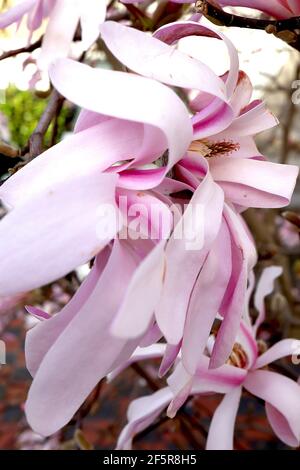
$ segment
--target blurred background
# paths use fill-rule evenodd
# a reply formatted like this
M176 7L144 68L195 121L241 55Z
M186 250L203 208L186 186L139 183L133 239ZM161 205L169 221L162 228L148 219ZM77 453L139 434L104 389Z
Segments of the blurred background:
M126 421L126 411L128 403L137 396L148 393L160 386L153 378L156 361L131 367L109 385L100 383L69 425L55 436L45 439L33 433L29 428L23 412L24 404L31 379L24 362L24 340L26 330L34 325L35 320L26 313L23 305L34 304L52 314L60 310L69 300L88 271L88 266L83 266L63 279L28 294L12 299L0 299L0 337L6 344L6 364L0 367L0 449L92 449L113 449L120 430ZM241 67L250 77L254 86L254 98L263 98L281 123L275 128L258 136L257 142L262 153L272 160L277 162L299 164L300 144L300 99L298 105L292 98L295 88L294 82L300 79L300 55L276 38L261 31L253 31L222 28L239 50ZM20 156L27 152L28 142L47 104L50 92L48 77L40 74L35 63L37 50L32 53L27 52L6 58L7 52L27 46L28 34L25 25L21 23L17 34L14 26L0 32L0 184L22 164ZM291 214L282 216L282 210L248 210L245 217L256 240L259 254L258 276L265 265L278 264L283 266L284 274L276 286L275 292L268 297L267 320L262 326L261 337L270 344L279 339L290 336L300 338L300 252L298 215L300 203L299 184L290 207ZM136 439L134 447L144 449L198 449L204 447L211 416L221 397L198 397L190 400L176 418L171 421L164 416L150 428ZM246 394L243 399L238 419L235 445L236 449L281 449L285 448L275 437L266 421L263 404ZM218 41L192 38L182 41L181 48L192 47L194 55L206 61L220 74L228 68L227 51L220 49ZM47 132L44 144L46 148L54 144L71 131L77 111L71 103L64 103ZM86 54L85 61L96 66L113 67L118 66L99 43ZM299 374L299 367L286 360L278 364L288 376L295 377ZM4 11L14 1L0 1L0 11ZM43 32L43 28L33 34L32 42L37 41Z

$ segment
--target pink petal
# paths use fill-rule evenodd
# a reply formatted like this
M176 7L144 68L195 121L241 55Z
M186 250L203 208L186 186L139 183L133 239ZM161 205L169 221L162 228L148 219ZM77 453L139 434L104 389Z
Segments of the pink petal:
M221 39L226 45L230 61L229 71L226 78L226 87L227 97L230 98L234 91L237 83L239 67L239 59L237 51L232 42L220 31L215 31L196 22L190 21L181 21L165 25L160 28L154 33L154 37L168 44L173 44L182 38L190 36L201 36ZM196 88L205 92L210 92L200 87L191 87L187 85L186 88ZM219 98L221 98L218 94Z
M247 279L249 271L252 269L256 261L256 253L254 244L250 239L244 225L242 218L226 205L224 209L224 215L231 233L232 243L232 261L233 265L232 276L220 310L224 318L219 329L211 356L210 367L215 368L221 366L229 357L238 333L240 322L246 306Z
M163 285L163 279L165 263L165 257L164 253L165 243L165 239L156 245L142 262L134 274L131 280L121 307L113 321L111 329L113 335L122 338L134 338L144 333L148 327L153 317L155 308L159 301Z
M201 90L225 100L224 91L224 84L220 78L208 67L199 61L179 51L159 40L135 29L127 27L122 24L108 21L103 24L100 28L102 38L110 50L117 58L122 63L135 72L146 77L158 80L167 84L187 88Z
M43 359L52 346L64 330L79 312L92 293L104 269L110 254L110 248L105 248L97 256L92 269L87 277L81 285L67 305L57 314L53 316L46 322L41 322L29 331L26 336L25 348L26 362L26 366L33 377L35 375ZM32 313L32 309L31 307L29 312ZM33 314L37 310L34 309Z
M260 356L257 359L254 366L255 369L260 369L273 362L281 358L295 354L299 354L300 348L300 341L295 339L285 339L280 341L274 345L264 353Z
M219 233L205 261L195 284L190 301L186 320L184 330L182 350L182 361L188 372L193 375L197 369L198 363L202 355L210 333L212 325L216 317L223 299L231 274L231 241L226 223L223 223ZM227 261L223 263L219 263L223 256Z
M56 2L51 13L43 40L40 54L37 61L39 68L47 70L49 66L55 59L68 56L70 51L71 45L79 20L79 16L80 12L79 7L79 3L72 0L56 0Z
M20 3L9 9L5 12L0 14L0 29L3 29L12 24L18 22L22 19L25 14L29 13L31 9L35 6L36 0L25 0Z
M236 118L228 130L230 130L230 134L234 137L252 136L258 133L271 128L277 125L278 121L276 117L267 109L265 103L258 101L258 104L255 102L250 105L249 110L245 109L243 114Z
M69 421L82 403L98 382L112 370L128 359L138 344L138 340L129 342L112 336L110 332L111 322L121 306L129 283L137 264L136 258L125 242L121 243L115 240L113 250L109 260L93 291L78 313L63 331L45 356L36 374L29 393L26 405L26 412L28 421L33 429L40 434L49 435L54 433Z
M167 146L169 147L169 167L178 161L184 154L192 139L190 119L186 107L173 91L159 83L152 80L126 73L107 70L96 69L67 59L57 61L55 65L50 68L50 76L55 87L67 98L85 109L103 114L146 124L155 128L147 139L146 144L141 147L140 155L135 158L141 163L153 162L160 154L164 152Z
M182 337L189 300L194 284L209 250L218 233L222 219L223 199L223 192L213 181L209 173L207 175L195 192L182 218L176 227L167 245L166 252L167 261L164 288L159 306L156 310L156 317L158 325L169 343L178 344ZM181 239L177 239L177 234L182 234ZM180 268L180 277L177 273ZM178 293L175 297L174 292Z
M25 306L25 308L29 314L40 320L47 320L51 318L51 315L36 307L32 306Z
M266 370L257 370L249 373L243 386L251 393L257 396L267 402L267 412L270 423L274 431L280 439L288 445L298 446L300 439L300 385L285 376Z
M110 382L116 378L120 373L132 364L136 362L152 359L161 358L164 354L166 347L166 345L162 343L154 344L147 347L138 347L134 352L131 357L120 366L115 369L110 373L109 373L107 378Z
M115 204L115 189L118 176L106 174L89 173L79 175L68 180L59 181L47 187L40 193L11 210L1 221L0 226L1 249L0 290L1 296L30 290L53 281L63 276L78 266L85 263L98 253L111 239L118 229L116 224L117 216L117 208Z
M0 197L7 208L15 208L28 200L37 198L40 193L50 191L54 185L62 184L66 181L79 178L81 174L85 175L89 172L93 174L100 174L119 161L127 160L138 152L143 140L144 129L142 125L114 119L110 119L75 135L68 137L39 156L7 180L0 188ZM83 148L86 156L82 158ZM34 184L29 184L28 181L34 181Z
M250 159L233 159L229 157L215 158L210 164L211 173L216 181L218 181L224 190L226 199L236 204L247 207L267 207L269 208L282 207L288 204L293 193L298 173L298 167L291 165L283 165L270 162L261 161Z
M119 437L117 445L117 449L122 450L130 450L132 447L132 441L135 435L139 433L151 425L172 399L172 394L169 388L166 387L149 396L138 398L131 403L128 409L128 423L122 431Z
M167 344L166 347L164 355L160 366L159 373L159 377L163 377L169 370L173 365L177 358L180 352L181 346L181 342L177 345L173 345Z
M210 426L206 446L206 450L233 450L234 428L242 391L241 387L237 387L227 393L214 413Z
M81 11L80 14L80 22L82 30L82 44L85 51L87 49L95 42L99 35L99 30L100 24L105 21L107 3L106 0L89 0L87 8L86 0L82 0L80 7Z

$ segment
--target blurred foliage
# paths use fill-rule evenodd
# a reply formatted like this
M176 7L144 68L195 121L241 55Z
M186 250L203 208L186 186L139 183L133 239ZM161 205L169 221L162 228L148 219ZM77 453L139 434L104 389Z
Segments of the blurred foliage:
M9 131L11 135L11 143L15 145L19 148L25 147L31 134L32 134L47 104L48 99L42 99L29 90L21 91L12 85L6 89L6 103L0 105L0 110L8 119ZM67 124L70 120L71 110L68 108L63 108L58 118L58 124L57 141L61 138L62 133L67 129ZM53 127L53 122L49 128L46 134L44 143L47 148L50 144Z

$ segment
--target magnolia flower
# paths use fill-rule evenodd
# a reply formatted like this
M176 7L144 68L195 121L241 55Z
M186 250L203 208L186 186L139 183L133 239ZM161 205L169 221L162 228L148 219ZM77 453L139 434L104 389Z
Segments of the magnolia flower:
M89 48L97 38L99 34L99 25L105 20L106 8L106 0L89 0L88 5L86 1L80 0L25 0L0 15L0 30L14 23L19 24L25 15L27 18L27 25L30 35L41 26L43 20L48 17L48 21L45 34L43 38L41 52L38 59L38 67L45 70L55 58L68 56L75 32L79 22L80 22L82 34L82 47L84 51Z
M266 269L263 273L256 290L254 302L259 314L255 324L251 325L247 314L241 323L236 342L229 359L228 363L217 369L213 370L208 368L208 358L205 354L193 380L193 384L190 394L222 393L226 395L215 412L210 426L206 449L227 450L233 449L233 437L235 421L243 387L248 391L266 402L266 411L269 422L273 430L280 440L292 447L298 446L300 441L300 387L298 383L284 376L269 370L267 366L280 358L294 354L299 353L300 341L289 339L282 340L261 354L256 338L257 330L264 318L264 298L272 291L274 279L281 274L281 268L273 267ZM120 434L117 447L121 449L130 449L132 445L132 440L135 435L148 427L169 404L168 413L172 418L179 407L177 400L186 379L186 373L183 363L179 361L174 372L168 380L168 386L149 396L139 398L131 403L128 410L128 423ZM153 346L148 348L140 348L134 354L130 362L161 356L165 351ZM208 354L211 349L212 336L207 346Z

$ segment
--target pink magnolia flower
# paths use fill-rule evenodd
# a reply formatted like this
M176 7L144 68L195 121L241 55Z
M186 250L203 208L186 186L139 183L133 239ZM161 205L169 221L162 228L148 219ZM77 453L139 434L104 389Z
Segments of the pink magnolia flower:
M215 412L210 426L206 449L231 450L233 446L233 437L235 421L243 387L248 391L266 402L266 411L269 422L278 438L288 445L294 447L298 446L300 441L300 387L298 383L267 368L270 363L279 359L299 352L300 341L289 339L282 340L260 355L258 346L255 338L258 327L264 319L264 297L272 291L274 279L281 274L281 268L271 267L264 271L258 285L255 297L255 305L260 313L253 327L249 323L249 318L247 313L240 325L240 329L231 355L228 363L217 369L211 370L208 366L209 361L207 355L203 356L201 364L198 368L193 380L193 384L190 394L224 393L225 397ZM168 413L172 418L182 402L178 400L178 394L182 393L187 377L183 362L179 362L175 370L168 380L168 386L149 396L139 398L131 403L128 410L128 423L120 435L117 447L121 449L130 449L133 437L148 427L169 404ZM158 357L164 353L163 348L152 347L138 349L134 354L131 361ZM207 346L207 353L211 350L212 336Z
M106 0L89 0L88 5L86 1L78 0L25 0L0 15L0 30L14 23L19 24L24 16L27 16L27 25L30 35L41 26L43 19L48 18L47 28L43 40L41 53L38 59L38 64L40 68L47 68L54 58L68 56L75 32L79 22L80 22L82 33L82 46L84 50L89 48L97 38L99 34L99 25L105 20L106 8Z

